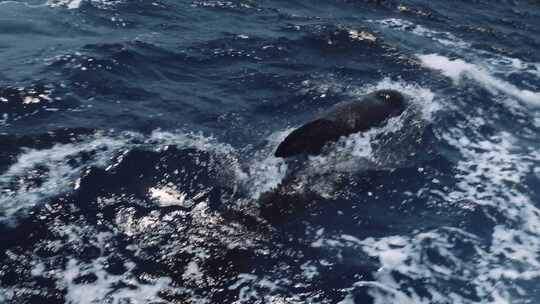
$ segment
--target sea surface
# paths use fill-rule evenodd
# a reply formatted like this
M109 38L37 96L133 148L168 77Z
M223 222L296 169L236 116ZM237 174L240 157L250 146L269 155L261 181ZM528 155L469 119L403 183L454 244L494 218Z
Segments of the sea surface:
M287 303L394 304L540 303L540 1L524 0L425 1L312 0L208 1L159 0L0 0L0 303L148 304L167 303ZM367 132L352 135L326 147L321 155L286 160L272 156L278 144L293 130L338 102L358 100L378 88L402 91L409 103L406 112Z

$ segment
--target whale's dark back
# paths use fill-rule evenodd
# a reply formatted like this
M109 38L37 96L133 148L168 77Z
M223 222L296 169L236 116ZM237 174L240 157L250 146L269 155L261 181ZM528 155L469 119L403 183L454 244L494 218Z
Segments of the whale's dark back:
M287 157L303 153L310 154L318 154L326 143L338 140L342 136L347 133L348 129L332 121L325 119L318 119L307 124L291 132L278 147L275 153L275 157Z
M275 157L288 157L300 154L306 154L315 155L320 153L322 149L327 143L336 141L342 136L346 136L351 134L368 130L373 127L378 126L385 122L388 118L400 115L406 109L406 104L404 96L400 93L394 90L379 90L364 96L361 100L339 104L333 107L319 118L304 125L290 133L278 147L275 153Z

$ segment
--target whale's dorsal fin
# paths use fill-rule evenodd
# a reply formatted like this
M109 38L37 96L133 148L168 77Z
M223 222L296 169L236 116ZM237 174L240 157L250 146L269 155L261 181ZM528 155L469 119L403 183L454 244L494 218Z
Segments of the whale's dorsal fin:
M290 133L278 147L275 153L275 156L284 158L304 153L309 154L318 154L327 142L335 141L347 133L347 128L333 121L325 119L318 119L304 125Z

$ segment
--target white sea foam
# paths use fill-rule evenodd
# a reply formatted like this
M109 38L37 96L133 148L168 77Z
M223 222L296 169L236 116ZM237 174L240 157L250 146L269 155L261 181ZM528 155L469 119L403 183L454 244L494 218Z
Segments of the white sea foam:
M170 145L176 146L182 148L193 148L199 151L208 152L221 158L223 167L223 171L231 171L236 182L247 180L247 176L241 165L235 148L228 144L219 142L217 139L212 136L207 136L201 133L171 132L156 130L151 134L149 139L146 140L145 147L151 149L160 150Z
M97 233L87 227L67 226L55 226L52 231L58 234L60 238L65 237L65 246L82 246L90 244L100 250L99 256L90 260L81 261L72 256L68 256L64 267L60 269L50 263L46 267L44 263L39 263L32 271L34 275L46 277L56 280L59 287L64 287L66 303L79 303L83 304L110 303L116 304L125 303L149 303L153 301L163 301L158 295L158 292L173 288L169 286L172 280L167 277L148 278L147 282L140 282L133 273L136 264L127 260L124 264L126 271L122 274L111 274L106 269L108 262L107 250L112 234L103 232ZM93 275L94 279L90 282L78 282L77 278L85 275Z
M250 303L262 301L261 303L285 303L281 297L274 295L275 291L282 290L281 285L288 285L289 281L285 279L272 280L266 277L260 277L256 275L245 273L239 274L236 282L227 288L231 290L239 290L238 300L233 303ZM301 303L294 300L294 298L290 298L286 303Z
M239 158L236 149L229 145L218 142L214 137L182 132L166 132L157 130L148 136L135 133L123 133L115 135L96 135L77 142L66 144L58 144L52 147L43 149L28 149L23 151L18 158L0 177L0 183L3 195L0 199L0 211L4 219L12 219L14 214L31 208L37 204L45 204L48 200L60 195L67 194L79 188L81 178L88 168L99 167L109 170L119 164L127 153L134 148L159 152L165 150L171 145L181 149L187 148L210 153L212 160L208 163L201 163L200 166L217 166L220 174L218 181L235 191L240 187L253 199L257 199L260 194L276 187L284 177L286 172L286 165L283 159L275 158L272 150L286 133L277 133L271 136L267 147L242 163ZM191 195L180 190L179 185L164 182L153 185L148 189L148 197L163 207L176 205L192 207L197 202L199 193ZM90 159L83 159L89 155Z
M257 199L261 194L274 188L280 183L285 176L287 168L286 164L284 160L273 156L274 149L286 136L293 129L289 129L284 131L280 131L270 134L267 145L261 150L256 152L248 159L242 163L239 161L238 153L232 146L217 142L214 138L204 136L201 134L196 135L192 134L182 134L158 131L153 132L151 136L150 142L156 141L159 142L158 147L162 147L166 144L194 147L201 151L207 151L217 155L221 155L225 160L227 167L221 170L230 170L233 174L234 180L230 180L224 181L230 186L243 186L252 198Z
M190 261L186 267L185 271L182 276L184 280L189 281L193 281L197 282L202 280L204 275L201 271L196 261Z
M47 0L46 5L50 7L59 7L69 9L78 9L86 2L90 3L95 6L101 8L109 8L122 2L126 0Z
M486 64L485 66L493 73L501 73L507 76L518 73L526 73L540 79L540 63L534 63L526 62L520 59L501 55L496 55L485 52L479 52L485 57L489 57L485 59Z
M173 145L181 147L191 147L201 151L205 151L223 153L230 153L235 150L230 145L224 144L220 144L214 137L205 135L201 133L172 132L157 130L152 132L147 142L149 144L156 144L155 148L159 150L163 148L166 145Z
M395 18L387 18L389 19L375 20L371 20L369 21L380 25L383 27L406 32L409 32L415 35L427 38L437 42L445 46L448 46L462 48L469 48L470 44L460 39L451 33L445 32L436 31L403 19Z
M461 182L457 184L457 192L452 193L455 200L467 199L477 204L488 205L498 209L508 220L507 224L502 222L494 228L492 245L483 254L484 260L482 264L481 275L475 280L479 286L478 291L486 297L492 296L494 303L501 301L512 302L512 291L518 287L514 285L512 280L529 280L540 277L540 233L540 211L531 200L526 192L522 192L518 186L524 183L527 176L540 161L540 156L533 151L524 150L518 145L514 136L505 132L480 140L461 140L467 136L459 129L454 129L444 136L447 141L459 149L465 159L458 163L459 172L457 176ZM491 286L495 281L498 287ZM517 269L525 269L528 271L521 271Z
M215 272L214 268L209 269L206 261L215 257L213 251L214 246L223 246L223 250L237 248L253 248L259 238L240 224L227 222L217 213L210 209L207 203L203 201L195 205L189 212L183 211L175 211L164 217L158 212L152 212L141 217L133 208L128 208L117 214L116 225L119 232L127 235L138 241L128 248L136 254L140 250L148 245L148 241L153 243L156 239L160 239L160 245L161 257L168 256L175 259L179 256L192 256L183 266L183 270L180 274L183 283L181 287L175 288L165 286L164 288L190 295L189 303L212 303L209 299L199 296L200 291L206 288L216 287L216 281L208 272ZM237 283L230 285L229 289L238 291L240 295L237 303L251 303L253 296L269 296L270 292L274 291L278 283L264 277L260 278L251 274L239 274ZM177 220L170 220L178 217L182 218L186 217L190 219L189 226L179 225ZM173 234L180 233L184 234L179 244L178 237L171 239L168 231Z
M505 303L519 303L529 291L524 286L537 283L540 279L540 211L530 197L527 189L523 185L530 174L538 171L540 156L535 149L523 147L516 136L504 131L487 136L479 132L479 127L490 123L479 111L463 113L468 118L456 124L455 128L436 130L436 135L460 152L461 158L457 163L454 177L457 181L454 187L447 186L439 195L442 204L452 204L467 209L475 209L479 206L489 206L501 214L504 219L497 219L498 225L494 228L489 246L484 245L482 240L467 231L453 227L443 227L426 231L416 231L408 235L398 235L379 238L358 239L348 235L326 237L322 235L311 245L315 247L345 247L349 249L359 246L362 251L379 260L381 268L373 273L375 281L358 281L353 287L367 287L375 303L478 303ZM454 60L438 55L419 55L424 65L439 71L458 82L468 77L479 83L494 93L507 95L512 99L518 99L531 104L538 104L538 93L522 90L498 77L490 68L470 63L460 59ZM369 88L390 88L397 89L413 96L424 96L417 100L424 104L420 109L428 109L425 116L428 120L434 118L431 114L441 109L438 102L433 102L434 95L429 89L412 91L400 82L387 81ZM466 282L476 296L471 296L458 289L447 289L448 279ZM407 278L422 282L422 293L414 289L415 283L397 278L398 273ZM456 240L467 243L472 250L466 256L456 244ZM429 259L428 251L435 251L444 263ZM528 70L532 69L521 62L513 61L514 68ZM316 165L328 165L331 161L317 158ZM361 144L370 142L373 147L373 137L368 133L369 138ZM380 154L364 150L367 157ZM343 300L352 300L352 293ZM430 110L429 104L433 105L434 111ZM359 93L363 93L366 88L362 88Z
M467 137L461 126L442 132L442 138L459 151L463 158L457 165L455 177L458 181L454 189L448 189L449 195L443 197L448 203L468 201L463 207L469 208L467 204L492 206L506 219L500 221L493 231L491 244L487 246L475 235L454 227L445 227L405 236L392 236L380 238L368 238L361 240L351 236L343 235L327 239L322 236L313 245L339 247L361 246L364 252L379 259L381 267L374 275L375 281L358 281L355 286L367 287L375 303L478 303L475 299L461 293L459 289L442 291L439 284L452 280L459 280L472 286L481 303L521 303L518 299L528 292L515 282L537 282L540 278L540 211L520 186L540 161L540 156L533 151L521 149L511 134L504 132L485 138L473 128L474 139ZM421 281L426 293L417 293L409 284L396 279L396 272L412 279ZM457 239L474 250L465 255L455 244ZM440 264L435 260L430 260L427 251L434 251L446 261Z
M317 266L310 264L312 263L307 262L300 266L300 268L303 270L303 275L306 279L311 281L312 280L317 277L320 276L320 272L318 270Z
M52 7L65 7L69 9L78 9L81 5L83 1L84 0L48 0L46 4Z
M63 273L63 278L67 293L66 298L68 303L73 303L90 304L107 302L117 304L123 303L128 300L132 303L148 303L152 301L161 300L158 296L158 292L168 288L172 279L164 277L156 279L152 284L141 284L134 279L123 275L114 275L107 273L103 266L106 264L106 258L100 257L89 264L80 262L72 258L67 262L66 269ZM94 282L80 284L73 282L77 277L90 273L94 274L97 278ZM128 284L129 287L118 289L116 286L120 283ZM129 272L134 266L133 264L127 264Z
M287 167L286 163L283 159L274 157L273 153L277 146L293 129L292 128L282 131L274 132L268 136L266 146L262 149L253 153L243 164L237 160L231 168L234 172L235 182L242 187L252 199L257 199L263 193L271 190L277 187L281 182L285 176L287 171ZM236 155L232 151L228 155ZM229 183L232 181L226 181Z
M267 157L261 157L259 153L254 159L248 166L247 178L245 181L248 186L248 190L251 196L256 199L263 193L275 188L281 183L286 174L287 166L283 159L276 158L272 155L265 154Z
M420 55L419 57L424 65L433 69L439 70L445 75L453 79L457 82L464 77L469 77L478 82L493 93L502 93L535 106L540 106L540 93L532 91L528 89L522 89L515 85L505 80L501 76L508 76L515 73L526 73L540 79L540 64L526 62L522 60L482 50L474 49L470 43L466 42L450 33L432 30L403 19L389 18L391 19L373 20L371 21L384 27L410 33L417 36L428 38L442 45L451 47L452 52L464 59L456 59L452 60L446 57L434 54L426 55ZM524 86L529 86L529 83L523 83Z
M43 4L33 4L33 2L30 3L22 1L12 0L7 0L3 1L0 1L0 5L22 5L29 8L35 8L42 7L48 5L48 3L47 2Z
M0 303L7 303L13 299L14 292L13 288L8 288L0 287Z
M446 76L451 78L457 83L465 77L471 78L478 82L493 93L503 93L534 106L540 106L540 93L525 89L521 89L515 85L497 76L498 74L510 75L514 73L527 73L540 78L540 64L536 63L528 63L516 58L510 57L472 48L471 44L466 42L450 33L435 31L402 19L391 18L376 21L372 21L384 27L398 30L408 32L415 35L431 39L445 46L451 46L454 52L466 60L460 59L452 59L436 54L418 55L423 64L429 68L441 71Z
M116 139L100 135L96 137L80 143L59 144L47 149L28 149L18 156L17 161L6 170L0 177L0 183L2 187L2 196L0 200L0 209L5 217L9 217L18 211L34 206L35 204L53 196L68 192L74 188L75 182L81 175L86 166L93 166L104 167L111 162L113 156L127 143L127 139ZM95 156L83 164L80 160L82 152L95 152Z
M77 142L65 144L57 144L49 148L41 149L27 149L22 152L14 163L4 172L0 176L0 187L2 195L0 199L0 212L4 218L9 218L19 211L30 208L51 198L78 189L80 180L85 170L91 167L99 167L108 170L120 162L128 151L134 148L159 151L172 145L182 148L193 148L199 151L206 151L220 159L223 172L231 171L235 182L239 183L246 178L238 162L235 150L230 145L219 143L212 137L207 137L201 134L194 134L182 132L169 132L155 131L148 137L135 133L123 133L115 136L98 134ZM173 185L157 185L149 191L150 197L155 199L159 204L166 205L176 204L189 202L191 198L175 190ZM89 159L82 159L90 154Z
M452 79L458 84L464 77L469 77L473 79L493 93L503 93L509 95L534 106L540 106L540 93L527 90L523 90L510 83L498 78L494 76L485 69L477 65L465 62L464 60L458 59L452 60L443 56L435 54L429 54L425 55L418 55L423 65L429 68L440 71L444 75Z
M172 206L183 206L186 201L186 194L178 190L175 185L167 185L160 187L151 187L149 190L150 197L156 200L159 205L163 207Z

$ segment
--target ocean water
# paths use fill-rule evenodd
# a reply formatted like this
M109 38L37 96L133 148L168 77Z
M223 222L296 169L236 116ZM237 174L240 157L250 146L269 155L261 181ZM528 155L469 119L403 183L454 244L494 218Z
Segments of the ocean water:
M531 0L420 1L274 0L257 1L87 0L0 0L0 303L338 303L342 304L431 303L540 303L540 2ZM406 111L380 127L341 139L318 156L288 161L273 157L274 149L288 133L335 103L357 99L373 90L391 88L404 93L410 104Z

